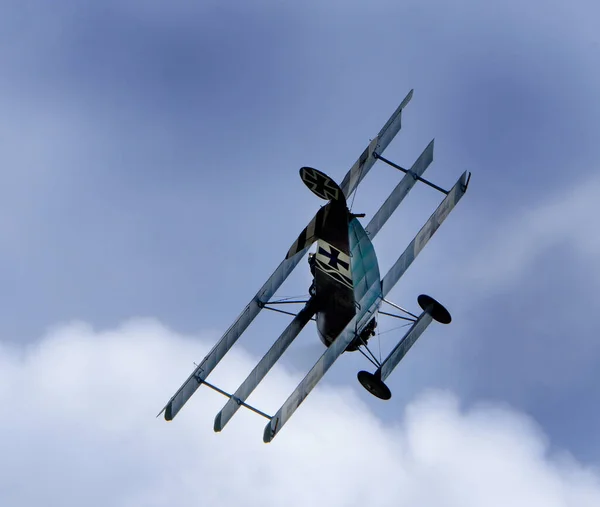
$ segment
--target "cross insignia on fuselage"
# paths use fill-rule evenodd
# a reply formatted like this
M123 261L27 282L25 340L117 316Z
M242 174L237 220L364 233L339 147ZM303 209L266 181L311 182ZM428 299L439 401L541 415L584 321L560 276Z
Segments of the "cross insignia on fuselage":
M335 248L331 248L331 253L322 247L318 247L318 253L325 256L329 259L328 265L337 270L339 265L345 269L345 270L349 270L350 264L340 259L339 258L340 251L336 250Z

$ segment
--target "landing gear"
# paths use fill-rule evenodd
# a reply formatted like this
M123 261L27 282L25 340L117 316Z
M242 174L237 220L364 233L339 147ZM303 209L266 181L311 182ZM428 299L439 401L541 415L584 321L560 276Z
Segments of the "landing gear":
M373 318L365 327L362 332L360 338L366 342L370 339L369 338L375 335L375 329L377 326L377 322L375 318Z
M361 371L356 375L359 381L365 389L375 396L383 400L389 400L392 395L390 389L386 385L381 379L377 373L373 374L369 372L365 371Z
M358 350L361 345L367 347L367 343L370 338L376 334L375 329L377 326L377 322L374 317L364 328L359 336L352 341L346 349L346 351L354 351Z
M428 325L433 320L443 324L449 324L451 321L451 316L444 306L431 297L426 295L420 295L417 299L419 305L422 309L424 313L414 319L406 319L412 321L411 327L385 359L381 362L377 361L371 361L378 367L374 374L366 371L360 371L357 375L359 381L364 388L375 396L383 400L389 400L391 397L390 389L385 385L384 381L404 357ZM387 302L397 308L412 316L413 315L394 304ZM402 318L391 314L387 314L395 317ZM426 320L423 319L427 316Z
M443 324L447 324L451 323L451 316L447 309L440 303L433 298L427 295L423 294L417 297L417 300L419 305L423 310L428 312L432 317L436 321Z

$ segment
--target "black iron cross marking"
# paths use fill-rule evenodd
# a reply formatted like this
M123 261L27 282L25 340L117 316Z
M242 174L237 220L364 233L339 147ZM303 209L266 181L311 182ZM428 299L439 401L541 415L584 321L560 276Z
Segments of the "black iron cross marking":
M331 185L331 180L320 172L307 170L304 178L307 183L311 185L312 191L328 200L336 200L338 197L338 189Z
M349 264L344 261L339 259L340 252L332 247L331 253L322 247L319 247L319 254L326 256L329 260L328 265L332 267L337 270L338 269L338 265L342 267L346 270L349 270Z

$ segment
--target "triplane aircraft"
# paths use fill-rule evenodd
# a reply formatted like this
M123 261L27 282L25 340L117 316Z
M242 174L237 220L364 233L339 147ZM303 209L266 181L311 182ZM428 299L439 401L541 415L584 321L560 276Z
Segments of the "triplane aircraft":
M445 324L451 321L450 313L437 301L426 295L420 295L417 301L423 311L418 316L389 301L386 297L466 191L471 173L464 172L450 191L446 191L421 177L433 159L433 140L408 171L383 157L383 152L401 128L401 113L412 97L412 89L378 134L363 152L339 185L321 171L307 167L300 168L300 177L311 191L328 203L321 208L292 245L284 259L231 326L161 411L167 421L172 420L200 385L204 384L230 399L215 418L214 431L220 432L239 408L243 406L268 419L263 438L265 443L271 441L343 351L361 351L376 367L376 372L359 371L358 380L372 395L385 400L391 398L391 392L384 382L432 320ZM230 394L205 380L262 309L275 309L271 298L316 241L316 252L309 254L309 263L313 278L308 301L295 301L305 304L234 394ZM245 401L309 321L315 319L319 336L327 349L274 416L268 415ZM385 276L381 278L372 240L418 180L445 194L441 203ZM347 208L347 200L378 159L406 174L364 229L358 219L365 215L355 215ZM368 348L367 342L374 334L378 314L389 315L412 322L410 328L385 359L380 362ZM392 314L379 310L384 301L404 315Z

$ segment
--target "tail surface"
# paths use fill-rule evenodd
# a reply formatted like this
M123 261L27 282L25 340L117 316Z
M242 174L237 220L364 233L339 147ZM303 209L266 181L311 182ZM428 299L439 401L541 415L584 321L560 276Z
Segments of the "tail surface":
M300 177L305 184L314 194L323 199L329 201L345 201L345 196L338 184L324 173L316 169L308 167L302 167L300 170Z
M307 187L316 195L322 199L329 201L327 205L321 207L306 228L299 234L298 238L287 253L286 259L292 257L312 244L319 239L324 239L332 233L332 217L339 214L339 210L346 211L346 198L342 190L335 181L322 172L316 169L308 167L302 167L300 170L300 177Z

